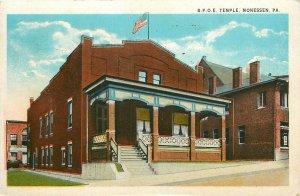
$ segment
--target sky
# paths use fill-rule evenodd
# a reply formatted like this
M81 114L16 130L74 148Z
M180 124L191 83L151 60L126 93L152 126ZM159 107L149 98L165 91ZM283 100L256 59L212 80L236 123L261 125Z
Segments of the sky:
M81 35L86 35L94 38L94 44L121 44L123 40L136 40L147 39L147 26L142 28L138 33L132 34L134 24L142 14L135 14L71 15L7 15L7 86L6 119L15 120L27 120L27 112L30 97L37 98L65 61L67 56L71 53L80 42ZM234 68L239 66L245 68L246 64L257 60L261 61L261 74L283 75L288 73L288 14L249 15L221 14L149 14L149 33L150 39L160 44L175 54L178 59L193 67L205 56L208 61Z

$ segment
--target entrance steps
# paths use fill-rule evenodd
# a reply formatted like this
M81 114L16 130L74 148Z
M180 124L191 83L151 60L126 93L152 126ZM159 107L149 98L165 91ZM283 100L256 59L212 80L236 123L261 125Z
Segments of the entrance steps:
M121 163L126 166L127 170L130 172L131 176L151 175L154 175L154 173L152 169L151 169L149 165L146 161L142 154L137 147L131 146L119 146L121 159Z

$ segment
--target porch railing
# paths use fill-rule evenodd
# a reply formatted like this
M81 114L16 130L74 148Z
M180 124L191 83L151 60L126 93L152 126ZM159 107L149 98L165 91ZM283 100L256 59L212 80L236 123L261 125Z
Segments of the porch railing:
M189 137L173 136L159 136L158 139L158 145L165 146L178 146L183 147L190 146L190 141Z
M220 148L221 146L221 144L220 139L203 138L202 138L199 139L198 138L195 142L195 146L197 147L201 147L206 148L208 147L213 148Z
M118 144L116 142L113 138L111 138L110 142L110 146L112 158L113 163L114 162L119 162L119 157L120 157Z
M138 133L138 140L141 139L143 143L147 145L152 144L152 135L150 134Z
M148 145L145 144L142 140L143 139L139 139L138 141L138 145L141 152L143 158L147 158L146 159L148 163Z
M101 134L94 136L92 142L93 140L93 144L97 144L106 143L107 141L107 137L106 133L102 134Z

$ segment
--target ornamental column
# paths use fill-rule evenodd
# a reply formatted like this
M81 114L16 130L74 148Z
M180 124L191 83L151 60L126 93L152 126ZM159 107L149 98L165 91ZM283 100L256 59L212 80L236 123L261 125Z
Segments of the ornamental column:
M195 112L191 112L191 117L190 124L191 128L190 143L190 151L191 155L190 156L190 160L193 161L196 159L195 145L196 135L195 136L196 128L196 121Z
M225 117L224 114L221 118L221 132L222 132L221 136L222 134L221 139L221 159L222 161L226 161L226 134L225 121Z
M158 107L153 107L153 159L154 161L158 161L158 135L159 137L158 128Z
M107 133L107 161L111 161L111 155L110 140L113 139L115 140L115 101L109 100L108 103L108 130L106 131Z

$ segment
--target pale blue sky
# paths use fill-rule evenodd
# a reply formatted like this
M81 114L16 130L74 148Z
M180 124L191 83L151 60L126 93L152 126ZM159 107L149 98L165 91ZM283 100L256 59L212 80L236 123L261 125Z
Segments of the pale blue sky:
M275 75L288 74L288 14L246 15L223 15L219 14L209 15L195 14L197 15L171 14L166 15L150 14L150 38L175 53L176 57L189 65L194 66L200 61L203 55L207 55L207 60L227 66L234 67L243 67L252 60L261 60L261 72L265 74L271 73ZM82 34L94 37L94 43L98 44L105 43L111 43L120 44L122 40L132 40L147 39L147 27L142 28L137 34L131 34L135 21L144 13L132 15L131 14L121 15L27 15L8 15L7 19L8 83L8 98L10 106L27 103L21 109L25 112L19 116L15 116L8 114L8 118L17 118L21 120L26 120L26 112L29 96L37 97L42 89L46 86L51 78L55 75L66 58L79 43Z

